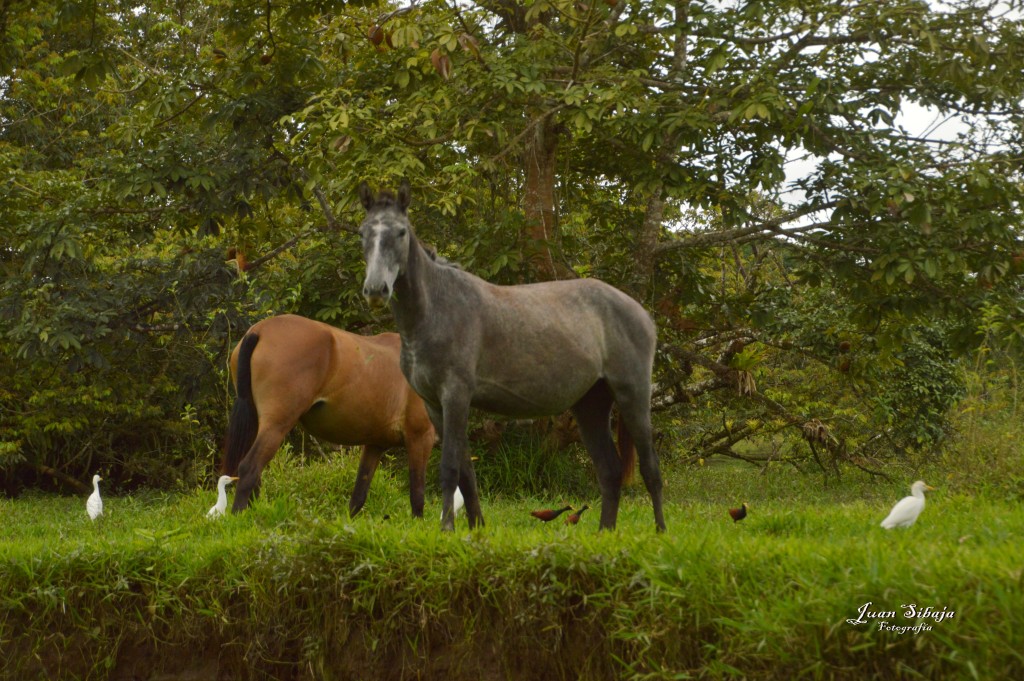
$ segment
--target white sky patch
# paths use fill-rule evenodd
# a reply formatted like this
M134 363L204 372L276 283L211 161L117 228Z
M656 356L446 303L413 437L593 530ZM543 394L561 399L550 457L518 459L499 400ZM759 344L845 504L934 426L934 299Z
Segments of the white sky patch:
M903 130L909 138L928 139L937 142L953 142L961 135L970 131L971 127L961 115L942 113L936 109L922 106L912 102L905 102L895 117L893 126L894 130ZM793 149L788 152L785 165L786 183L791 188L780 193L780 199L785 204L793 205L801 203L804 199L804 193L793 183L811 176L824 159L810 154L801 149ZM808 215L801 221L807 223L822 219L821 215ZM838 162L842 157L836 153L828 158Z

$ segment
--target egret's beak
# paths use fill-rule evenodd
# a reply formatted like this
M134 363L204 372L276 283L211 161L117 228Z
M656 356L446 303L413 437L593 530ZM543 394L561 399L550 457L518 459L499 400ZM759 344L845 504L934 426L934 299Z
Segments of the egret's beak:
M235 481L239 480L239 477L235 476L237 477L233 477L229 478L233 481Z
M925 489L928 491L935 491L938 489L934 487L929 485L926 485Z

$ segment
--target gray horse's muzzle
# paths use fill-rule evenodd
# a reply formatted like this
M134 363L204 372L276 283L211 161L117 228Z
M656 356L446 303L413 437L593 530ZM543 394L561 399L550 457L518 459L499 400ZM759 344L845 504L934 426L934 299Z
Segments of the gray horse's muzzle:
M378 244L373 244L366 256L366 270L363 289L363 296L372 307L384 306L389 302L394 290L395 283L400 273L400 268L396 256L382 257L381 251Z
M380 307L388 304L393 293L395 281L398 275L397 268L369 266L367 270L363 288L363 295L371 307Z
M388 304L391 296L391 290L387 283L383 283L377 286L373 287L369 285L364 285L363 294L369 305L374 308L382 307Z

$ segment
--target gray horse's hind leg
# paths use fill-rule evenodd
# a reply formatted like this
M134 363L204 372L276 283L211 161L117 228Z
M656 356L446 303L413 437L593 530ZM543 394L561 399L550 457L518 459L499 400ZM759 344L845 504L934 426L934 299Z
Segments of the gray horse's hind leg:
M633 439L636 449L639 468L652 502L657 531L661 532L665 531L662 503L663 485L658 458L653 446L653 431L651 423L650 400L650 386L635 386L631 384L611 387L622 420Z
M571 409L577 422L581 437L595 466L602 496L600 529L615 529L621 491L622 465L618 455L610 429L610 416L613 400L607 385L603 380L593 386Z

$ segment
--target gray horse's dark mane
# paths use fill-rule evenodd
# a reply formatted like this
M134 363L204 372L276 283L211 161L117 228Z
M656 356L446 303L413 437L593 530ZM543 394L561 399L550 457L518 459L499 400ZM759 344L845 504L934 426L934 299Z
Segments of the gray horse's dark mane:
M444 266L459 270L463 269L461 265L442 256L437 253L436 248L423 242L419 242L423 249L425 251L432 261Z

